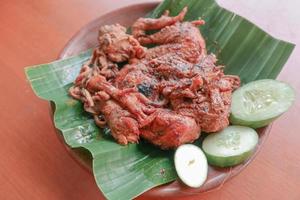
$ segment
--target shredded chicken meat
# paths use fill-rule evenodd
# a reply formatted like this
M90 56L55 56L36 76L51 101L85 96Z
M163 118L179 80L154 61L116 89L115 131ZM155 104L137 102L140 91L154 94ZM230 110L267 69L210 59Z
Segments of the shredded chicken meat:
M99 29L99 47L95 49L92 56L88 62L84 64L79 74L69 92L71 96L83 102L85 110L93 115L96 123L99 127L110 127L112 135L118 143L125 145L129 143L137 143L142 137L162 149L170 149L175 148L184 143L190 143L199 138L201 131L214 132L224 129L229 123L228 119L230 110L232 92L241 85L239 77L231 75L224 75L222 66L216 65L217 59L213 54L207 54L205 42L197 26L204 25L203 19L190 22L182 22L188 8L184 8L177 16L171 17L167 10L159 19L141 18L132 25L132 35L126 33L126 28L118 24L104 26ZM153 35L145 34L150 30L157 30ZM143 45L157 45L149 49ZM120 63L128 63L120 68Z

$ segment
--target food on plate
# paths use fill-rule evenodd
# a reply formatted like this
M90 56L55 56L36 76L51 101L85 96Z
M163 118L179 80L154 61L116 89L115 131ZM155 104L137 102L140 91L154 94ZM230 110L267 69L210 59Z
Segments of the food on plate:
M174 158L175 168L177 173L179 177L182 181L184 183L188 186L196 188L200 187L205 181L207 177L208 171L208 165L207 160L204 153L203 152L198 146L191 144L185 144L183 145L182 145L176 150Z
M100 127L109 127L114 138L119 144L137 143L141 137L163 149L170 149L175 148L185 143L190 143L199 138L201 131L210 132L220 131L228 126L232 92L240 86L240 78L232 75L224 75L222 66L216 64L217 60L214 54L207 54L205 42L197 26L204 25L203 19L189 22L182 22L188 8L184 8L177 16L171 17L167 10L159 19L140 18L132 26L132 35L126 33L126 28L118 24L104 26L99 29L99 47L95 49L89 61L83 65L79 74L69 92L71 96L83 102L84 109L93 115L96 123ZM157 30L152 35L145 33L150 30ZM151 48L144 45L151 45L155 45Z
M249 158L252 154L258 142L258 135L254 129L248 127L240 126L228 126L228 127L219 132L208 135L204 140L202 144L202 148L206 155L209 164L220 167L227 167L236 165L241 163Z
M266 79L251 82L243 86L234 92L232 98L232 103L230 120L232 124L247 126L254 128L262 127L268 124L285 112L286 112L295 100L295 94L293 89L287 84L276 80Z
M99 32L99 47L95 49L92 59L84 65L74 85L70 90L71 95L83 102L82 104L66 97L66 89L75 78L79 65L86 61L91 51L89 50L76 56L26 69L26 74L33 89L39 97L52 101L55 105L54 122L67 144L72 148L83 147L92 154L93 172L97 185L107 199L131 199L154 187L170 182L180 177L187 185L194 187L203 186L198 192L207 191L224 183L224 175L235 175L249 164L250 160L236 167L225 169L208 167L207 182L203 183L206 177L207 162L200 158L188 160L191 165L185 165L187 157L201 150L188 150L183 142L191 142L203 131L209 132L222 129L228 125L228 110L232 93L239 85L239 78L234 76L224 76L222 68L216 64L216 58L208 52L215 51L222 62L226 64L226 71L240 76L245 81L261 78L273 78L277 76L293 49L293 44L275 39L248 21L218 6L212 0L179 2L166 0L147 16L156 17L167 8L176 13L184 4L192 8L184 19L191 21L202 17L208 20L206 25L201 27L205 42L196 27L204 22L198 19L195 23L182 21L185 11L174 17L170 17L167 12L158 20L140 18L129 31L119 25L102 26ZM114 12L94 21L77 34L64 50L62 57L69 56L92 45L90 39L95 35L93 26L109 16L115 16ZM215 159L219 166L229 166L228 161L232 157L207 155L210 163ZM109 133L122 143L143 141L141 144L124 146L119 145L107 137L101 137ZM144 142L145 137L151 142L165 149L179 146L175 158L172 150L164 152L149 143ZM267 129L259 129L260 142L264 141L269 133ZM172 183L171 188L185 192L195 192ZM100 127L107 127L98 134L91 116ZM136 8L131 7L116 12L121 15L130 10L136 12ZM211 134L204 134L194 142L195 146L202 143L204 136ZM76 151L77 158L87 164L87 159ZM197 170L192 178L189 169L196 166ZM83 113L83 108L92 114ZM221 84L217 84L218 80L225 80ZM77 48L72 47L75 41ZM245 159L242 153L239 158ZM145 5L145 11L150 7ZM254 148L256 153L259 148ZM232 159L230 165L234 164Z

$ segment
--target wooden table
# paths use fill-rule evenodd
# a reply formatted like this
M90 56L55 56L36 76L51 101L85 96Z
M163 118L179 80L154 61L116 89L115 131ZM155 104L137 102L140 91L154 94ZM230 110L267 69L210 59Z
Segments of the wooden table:
M96 185L92 176L78 165L66 152L56 136L49 113L49 106L47 102L39 99L34 95L25 77L23 67L31 65L53 61L65 44L74 33L91 20L105 13L122 6L145 1L133 0L111 1L97 0L0 0L0 85L2 93L0 100L0 138L1 142L0 153L0 200L16 200L20 199L31 200L77 200L90 200L103 198ZM273 125L270 137L253 163L238 176L226 184L219 190L200 195L189 199L205 199L209 200L230 199L241 199L245 200L256 199L286 199L293 200L300 199L300 123L299 119L300 103L299 95L300 87L299 69L300 65L300 48L296 47L279 78L291 84L298 92L296 104ZM300 45L300 15L299 10L300 4L298 0L239 0L219 0L220 4L246 17L260 26L273 35Z

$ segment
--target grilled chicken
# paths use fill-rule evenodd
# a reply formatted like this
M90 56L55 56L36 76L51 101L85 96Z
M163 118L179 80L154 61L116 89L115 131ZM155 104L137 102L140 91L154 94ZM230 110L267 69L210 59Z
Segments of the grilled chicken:
M97 125L101 127L109 127L113 136L118 143L125 145L129 143L136 143L142 138L163 149L173 149L184 143L190 143L199 138L201 130L207 132L215 132L227 127L229 123L228 119L230 110L232 92L241 85L239 77L230 75L224 75L222 66L216 65L217 59L213 54L207 54L205 42L197 26L204 25L203 19L190 22L182 22L188 8L184 8L177 16L171 17L167 10L159 19L141 18L132 25L132 35L126 33L126 29L119 24L102 26L99 32L99 47L95 49L91 59L84 64L70 91L70 95L84 103L84 109L93 115ZM150 30L158 31L150 36L145 33ZM128 62L122 68L117 65L122 62ZM143 45L155 44L155 47L147 48Z

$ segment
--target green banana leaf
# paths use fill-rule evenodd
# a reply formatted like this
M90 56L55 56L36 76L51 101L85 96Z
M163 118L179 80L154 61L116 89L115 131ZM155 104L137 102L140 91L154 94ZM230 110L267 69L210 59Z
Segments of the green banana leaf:
M93 158L93 172L98 186L107 199L131 199L154 187L178 179L173 164L173 151L162 151L146 143L134 144L122 146L114 142L111 137L95 125L92 118L83 109L81 103L68 97L68 89L77 75L83 63L87 61L91 53L91 49L76 56L46 64L28 67L25 69L27 77L36 95L46 100L54 102L55 106L54 120L56 128L60 130L67 144L72 148L83 147L91 153ZM243 18L218 6L214 0L165 0L148 16L155 18L160 16L164 10L169 9L171 15L175 15L185 7L189 7L185 20L193 20L201 18L206 21L206 25L200 28L207 42L208 51L216 54L220 63L226 65L225 73L239 75L243 83L264 78L276 78L293 49L294 45L274 38Z

